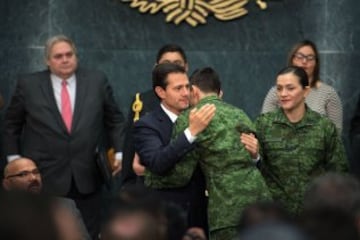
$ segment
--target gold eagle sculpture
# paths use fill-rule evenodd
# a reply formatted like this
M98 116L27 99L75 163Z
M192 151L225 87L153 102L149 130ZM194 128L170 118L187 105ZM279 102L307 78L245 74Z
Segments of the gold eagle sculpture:
M248 0L122 0L122 2L130 2L130 8L137 8L142 13L146 13L155 14L161 11L166 15L166 22L172 22L177 25L183 22L186 22L195 28L199 23L204 25L209 14L213 14L216 19L223 21L233 20L247 14L248 12L244 6L250 1ZM267 8L267 4L262 0L256 0L257 5L263 10Z

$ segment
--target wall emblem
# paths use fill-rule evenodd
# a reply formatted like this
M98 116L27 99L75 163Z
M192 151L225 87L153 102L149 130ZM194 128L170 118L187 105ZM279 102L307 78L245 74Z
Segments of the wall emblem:
M137 8L142 13L146 13L155 14L161 11L166 15L165 22L171 22L177 25L183 22L185 22L195 27L199 24L206 24L206 19L209 15L213 15L217 19L221 21L227 21L235 19L247 14L248 12L245 6L250 0L120 0L123 2L130 3L130 8ZM267 8L267 3L263 0L256 0L257 5L263 10Z

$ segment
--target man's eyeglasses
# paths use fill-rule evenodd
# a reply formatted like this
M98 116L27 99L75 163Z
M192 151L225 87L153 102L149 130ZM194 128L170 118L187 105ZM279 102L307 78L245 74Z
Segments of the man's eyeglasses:
M316 56L315 58L315 55L305 55L301 53L295 53L294 56L295 59L300 61L304 61L305 60L306 62L310 62L315 60Z
M10 175L5 178L8 178L6 179L15 177L22 178L27 178L31 175L38 176L40 173L38 169L35 169L31 171L23 171L16 174Z

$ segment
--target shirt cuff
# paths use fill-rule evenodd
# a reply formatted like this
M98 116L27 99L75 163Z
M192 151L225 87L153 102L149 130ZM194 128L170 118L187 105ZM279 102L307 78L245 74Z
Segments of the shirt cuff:
M121 152L116 152L115 155L115 159L116 161L120 161L121 162L123 157L123 153Z
M189 143L193 143L196 139L196 136L192 136L190 131L187 127L184 132L185 135Z
M258 163L260 161L261 157L259 153L258 152L257 158L251 160L255 163Z

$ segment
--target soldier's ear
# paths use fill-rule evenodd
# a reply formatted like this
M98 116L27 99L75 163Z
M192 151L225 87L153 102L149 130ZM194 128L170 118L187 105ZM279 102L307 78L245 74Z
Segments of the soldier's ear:
M198 96L199 95L199 91L200 91L198 87L194 85L192 85L191 88L191 92L194 96Z

